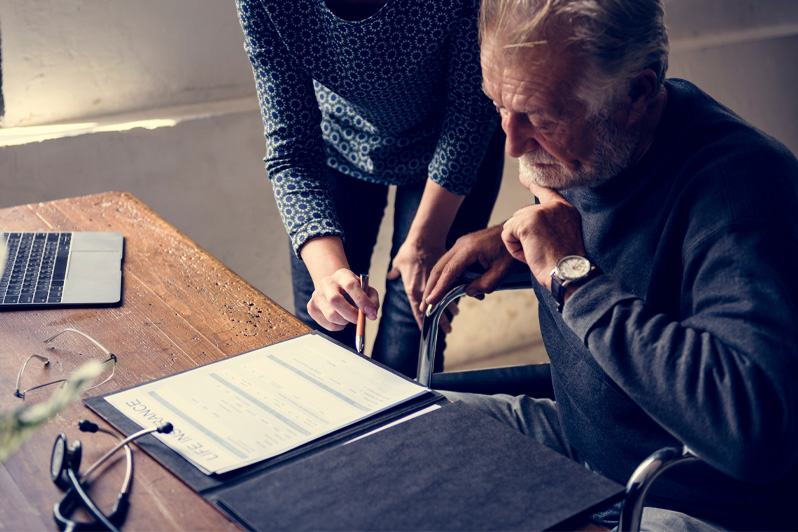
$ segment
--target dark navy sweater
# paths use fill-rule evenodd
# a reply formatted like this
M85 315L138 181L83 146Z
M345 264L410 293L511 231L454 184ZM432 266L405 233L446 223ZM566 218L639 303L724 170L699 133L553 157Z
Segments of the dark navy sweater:
M578 288L559 315L550 293L537 287L543 337L550 357L557 403L566 436L576 452L601 473L624 484L640 461L660 447L686 444L710 466L676 468L659 479L649 496L649 505L675 509L737 529L798 529L798 516L793 507L797 477L798 437L798 188L798 161L784 146L749 125L688 82L670 79L666 84L669 100L653 144L641 162L599 187L561 192L581 213L587 256L607 273Z

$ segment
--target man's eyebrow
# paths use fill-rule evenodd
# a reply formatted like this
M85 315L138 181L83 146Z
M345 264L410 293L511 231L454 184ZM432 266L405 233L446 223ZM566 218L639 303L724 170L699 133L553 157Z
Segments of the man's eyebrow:
M527 115L536 116L548 116L537 108L532 109L524 110L520 111ZM497 108L501 108L501 106L496 102L488 91L486 87L484 79L481 85L482 91L492 102Z

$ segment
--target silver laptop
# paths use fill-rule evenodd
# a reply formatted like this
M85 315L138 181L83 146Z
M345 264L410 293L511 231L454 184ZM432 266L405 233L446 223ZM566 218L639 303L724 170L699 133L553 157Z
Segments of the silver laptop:
M0 308L16 308L32 306L110 305L121 302L123 235L117 232L9 232L1 233L7 247L7 259L0 281Z

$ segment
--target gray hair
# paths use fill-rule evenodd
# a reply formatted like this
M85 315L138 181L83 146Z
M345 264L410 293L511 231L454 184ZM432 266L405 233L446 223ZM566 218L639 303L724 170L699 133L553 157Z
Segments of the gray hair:
M544 52L534 55L540 65L550 65L558 58L569 56L577 61L579 76L575 82L574 95L585 104L590 115L606 115L618 100L629 93L631 80L642 70L650 68L656 72L659 86L663 83L667 69L669 47L662 0L482 0L480 15L480 41L488 32L502 43L506 54L517 54L531 50ZM527 60L533 54L523 54Z

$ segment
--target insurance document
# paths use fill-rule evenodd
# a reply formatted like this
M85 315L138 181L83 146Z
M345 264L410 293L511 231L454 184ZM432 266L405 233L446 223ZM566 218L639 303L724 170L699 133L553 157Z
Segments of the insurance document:
M317 334L308 334L106 396L106 401L144 429L169 421L175 426L171 434L153 434L205 473L223 473L270 458L425 393L427 389L387 370Z

